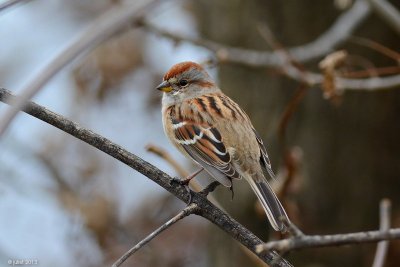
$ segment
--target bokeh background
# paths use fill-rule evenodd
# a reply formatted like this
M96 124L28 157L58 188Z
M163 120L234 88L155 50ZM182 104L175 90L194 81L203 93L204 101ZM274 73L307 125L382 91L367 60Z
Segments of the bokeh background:
M154 89L164 73L172 64L186 60L208 63L207 68L223 90L246 110L267 146L273 166L281 182L275 186L292 220L307 234L343 233L377 229L379 225L379 202L383 197L392 200L392 225L400 227L400 87L370 92L362 90L352 91L326 98L320 86L308 87L285 76L282 70L216 61L213 52L184 41L176 41L153 34L144 28L131 26L125 28L104 43L77 58L54 77L34 99L38 103L77 122L114 141L173 176L179 175L176 169L157 154L148 151L148 145L164 150L189 173L196 168L168 143L161 126L160 102L161 94ZM148 179L106 155L47 124L21 113L0 140L0 266L8 266L8 259L36 259L41 266L109 266L127 250L185 206ZM202 0L198 1L161 1L145 15L146 19L161 29L186 36L212 40L225 45L262 51L274 49L260 30L267 25L282 49L311 42L332 25L339 15L352 6L352 1L315 0L287 1ZM134 1L105 0L91 1L32 0L0 11L0 85L16 93L29 82L68 44L97 18L111 9L130 4ZM265 266L246 253L240 245L213 225L198 217L189 217L165 232L127 261L124 266L219 266ZM384 48L379 49L367 42L347 40L334 49L345 49L349 56L340 72L366 71L369 76L375 74L379 68L391 68L393 74L399 73L400 35L376 14L372 13L351 34L381 44ZM252 192L243 180L235 184L236 193L233 201L228 190L219 187L213 195L232 216L263 239L279 238L270 228ZM370 266L374 256L375 244L334 248L325 248L294 252L286 256L295 266ZM385 266L400 266L400 244L392 241ZM318 72L321 56L314 60L301 64L301 68ZM397 55L397 60L384 54L386 48ZM204 186L210 179L203 174L198 180ZM8 107L0 104L0 118ZM390 1L399 8L399 2Z

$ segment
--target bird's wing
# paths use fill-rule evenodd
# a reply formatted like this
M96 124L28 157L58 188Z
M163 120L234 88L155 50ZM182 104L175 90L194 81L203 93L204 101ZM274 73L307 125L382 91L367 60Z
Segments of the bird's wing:
M268 172L272 179L276 178L275 177L275 175L272 169L269 157L268 156L266 149L260 136L254 128L253 129L253 130L256 136L256 139L258 143L261 152L261 156L260 160L261 164Z
M220 132L214 127L206 123L198 124L188 120L182 120L172 119L172 123L174 134L175 142L181 146L194 160L202 166L217 180L225 186L231 186L231 178L240 178L240 176L231 163L231 156L224 144Z

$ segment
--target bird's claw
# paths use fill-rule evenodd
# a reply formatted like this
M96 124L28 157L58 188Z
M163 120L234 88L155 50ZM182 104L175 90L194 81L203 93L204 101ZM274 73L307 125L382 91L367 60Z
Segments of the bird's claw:
M172 185L172 183L176 183L180 185L184 186L189 196L188 204L189 206L192 202L192 192L189 186L189 183L191 179L187 179L183 180L177 177L173 177L170 181L170 185Z
M177 177L173 177L170 181L170 186L172 183L176 183L181 185L186 186L188 185L190 180L189 181L185 179L186 180L183 180Z

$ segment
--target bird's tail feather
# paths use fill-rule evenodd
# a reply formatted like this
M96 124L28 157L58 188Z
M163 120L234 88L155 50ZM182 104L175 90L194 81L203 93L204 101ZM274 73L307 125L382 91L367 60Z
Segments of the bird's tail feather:
M277 231L281 231L282 232L286 231L286 226L282 220L284 217L288 222L289 220L286 213L280 202L270 186L267 181L263 180L259 181L254 181L256 180L250 178L248 180L253 190L256 194L262 205L273 228Z

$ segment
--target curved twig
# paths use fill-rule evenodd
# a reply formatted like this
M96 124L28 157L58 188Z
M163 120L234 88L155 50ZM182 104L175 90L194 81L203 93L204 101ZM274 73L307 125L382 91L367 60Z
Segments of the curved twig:
M384 20L399 34L400 34L400 13L392 4L385 0L368 0L369 3L374 11Z
M12 6L21 3L19 2L29 1L31 0L9 0L7 1L6 1L2 3L0 3L0 12Z
M158 228L140 242L130 249L113 264L112 267L118 267L136 252L165 230L184 218L190 215L195 213L198 207L195 203L191 203L176 215ZM215 188L221 183L215 181L211 183L199 193L206 197L210 193L215 190Z
M174 224L186 217L194 213L197 208L198 208L196 204L192 203L177 214L146 237L130 249L113 264L112 267L118 267L123 263L131 256L149 242L164 231L165 230Z

